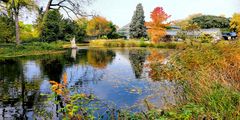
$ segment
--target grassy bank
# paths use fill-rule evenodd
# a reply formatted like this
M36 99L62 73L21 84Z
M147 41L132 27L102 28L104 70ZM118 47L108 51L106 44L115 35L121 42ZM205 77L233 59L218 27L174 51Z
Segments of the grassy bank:
M30 43L16 46L17 45L12 44L8 44L0 45L0 57L17 57L24 56L35 55L52 54L62 53L64 52L64 48L63 46L67 43L61 42L46 43L38 42L32 42L34 43Z
M221 42L217 44L209 46L198 46L188 47L180 52L173 56L167 64L163 64L159 62L155 62L150 64L150 68L155 71L150 74L154 80L171 80L178 81L182 82L184 86L185 96L186 101L177 106L171 107L161 112L156 112L160 110L152 110L148 112L144 113L138 113L128 117L130 118L145 119L208 119L233 119L235 120L240 119L240 75L239 71L240 67L240 44L238 43L226 44L226 42ZM126 117L126 113L122 116Z
M126 40L120 39L112 40L100 39L98 40L94 40L90 41L90 47L148 47L161 48L174 49L184 47L186 46L186 44L182 42L161 42L157 44L154 44L146 41L134 40Z

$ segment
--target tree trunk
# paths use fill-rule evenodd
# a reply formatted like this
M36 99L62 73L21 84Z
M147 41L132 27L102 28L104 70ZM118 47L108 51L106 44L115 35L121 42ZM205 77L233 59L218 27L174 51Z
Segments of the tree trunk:
M45 10L45 14L44 12L45 15L49 10L51 7L52 1L54 0L49 0Z
M19 24L18 12L15 10L15 25L16 39L16 44L19 45L20 43L20 37Z

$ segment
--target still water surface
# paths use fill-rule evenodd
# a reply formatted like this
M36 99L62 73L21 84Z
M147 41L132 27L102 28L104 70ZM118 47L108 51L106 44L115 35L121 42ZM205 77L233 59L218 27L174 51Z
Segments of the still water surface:
M60 118L57 111L61 106L53 103L49 106L47 95L52 93L50 81L55 81L61 84L62 80L63 74L67 74L68 87L73 89L79 93L93 94L100 101L102 105L109 109L115 108L116 109L127 109L131 111L135 111L146 110L146 106L144 100L151 102L155 107L161 109L170 105L174 105L177 103L181 89L177 83L168 80L154 81L149 74L150 68L146 67L149 62L148 58L152 55L152 50L146 49L111 49L89 48L85 49L71 50L64 54L35 56L0 60L0 120L4 119L8 120L15 119L43 119L46 114L41 114L44 112L50 113L53 119L59 119ZM158 54L163 58L162 62L166 62L166 58L172 54L172 51L166 50L158 50Z

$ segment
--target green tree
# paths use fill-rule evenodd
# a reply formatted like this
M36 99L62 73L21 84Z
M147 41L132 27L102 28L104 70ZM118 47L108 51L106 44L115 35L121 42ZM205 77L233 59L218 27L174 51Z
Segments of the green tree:
M130 31L129 29L130 34L130 38L138 38L145 37L147 36L145 24L145 20L143 19L145 19L144 12L142 4L138 4L135 11L134 12L134 16L133 14L132 20L130 24Z
M6 15L5 16L4 14L0 16L0 41L5 42L13 42L11 41L15 38L13 37L15 32L14 31L15 27L14 29L14 21Z
M111 22L109 22L108 26L109 26L111 30L110 31L107 35L108 38L111 39L116 39L120 36L117 34L117 26L115 25Z
M68 19L63 19L61 22L60 28L61 30L60 34L59 39L68 41L74 37L76 38L76 41L81 42L86 36L86 24L88 23L82 23L84 24L77 23L81 21L75 21ZM83 20L82 22L84 22Z
M60 30L59 39L68 41L72 38L74 37L76 31L75 30L77 26L77 24L73 21L69 19L63 19L60 24Z
M23 42L27 42L27 41L35 39L39 37L39 34L37 29L31 24L25 24L21 21L19 22L20 32L20 38Z
M19 44L20 44L21 40L20 42L20 35L19 20L19 16L20 10L23 8L27 8L25 9L31 10L35 7L36 7L34 0L6 0L3 2L6 2L7 6L7 10L12 14L14 15L15 23L15 27L16 39L16 43Z
M204 15L200 16L199 16L192 19L191 23L196 23L200 26L199 27L206 29L209 28L228 28L229 26L230 21L229 19L222 16L205 15Z
M79 42L83 41L83 40L87 35L87 30L86 32L88 21L87 19L83 17L83 18L78 19L76 22L77 26L76 31L75 35L76 33L76 40Z
M45 17L42 19L44 19L42 28L40 36L41 36L41 40L43 41L50 42L55 41L59 39L59 35L61 31L60 25L62 20L62 16L59 11L55 9L50 9L52 10L49 10Z

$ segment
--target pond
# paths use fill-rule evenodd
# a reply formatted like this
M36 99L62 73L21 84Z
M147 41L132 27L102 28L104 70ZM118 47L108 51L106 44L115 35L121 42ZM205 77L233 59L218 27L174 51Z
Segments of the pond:
M64 54L48 55L24 57L0 60L0 119L42 119L47 116L51 119L61 119L62 115L57 112L64 106L57 102L53 102L49 101L49 97L53 92L51 88L52 85L50 81L57 83L67 82L66 86L69 90L70 94L77 93L82 93L95 96L93 97L97 99L99 105L98 114L102 114L108 109L125 109L134 112L147 110L151 107L163 109L171 105L176 105L182 98L182 89L180 85L172 81L164 80L158 81L154 81L154 76L150 75L151 70L147 64L154 58L157 58L163 65L174 51L168 50L156 50L137 48L128 49L124 48L115 49L87 48L76 49L70 50ZM64 76L66 80L64 81Z

